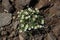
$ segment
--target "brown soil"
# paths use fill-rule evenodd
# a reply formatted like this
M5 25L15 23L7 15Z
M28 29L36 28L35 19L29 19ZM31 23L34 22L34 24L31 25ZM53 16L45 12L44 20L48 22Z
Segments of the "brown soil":
M7 25L4 25L0 27L0 40L60 40L60 0L0 0L0 13L4 13L5 12L5 13L10 13L12 15L12 20L11 21L10 24ZM19 33L19 30L17 29L18 28L18 24L20 23L18 22L18 18L17 18L17 11L23 10L22 9L25 9L29 7L32 7L34 9L34 8L38 8L40 10L40 12L44 16L44 19L45 19L45 27L41 29L33 30L24 33ZM15 19L13 19L13 17L15 17ZM31 33L29 34L29 33ZM9 19L8 19L9 20ZM31 34L31 35L30 35Z

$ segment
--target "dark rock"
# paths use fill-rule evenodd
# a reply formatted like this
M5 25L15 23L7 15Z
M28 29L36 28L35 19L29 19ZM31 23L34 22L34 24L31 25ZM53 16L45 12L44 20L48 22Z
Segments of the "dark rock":
M11 18L12 15L8 13L0 13L0 27L3 26L10 24L11 22L12 16Z

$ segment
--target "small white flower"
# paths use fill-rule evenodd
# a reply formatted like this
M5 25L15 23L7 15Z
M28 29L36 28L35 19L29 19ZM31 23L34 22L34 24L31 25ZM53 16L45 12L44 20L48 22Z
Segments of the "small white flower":
M21 19L24 19L24 15L22 15Z
M35 27L31 26L32 29Z
M35 13L34 9L32 12Z
M23 20L20 20L20 22L23 22Z
M38 29L40 25L37 25Z
M20 30L19 30L20 33L24 31Z
M32 9L30 8L27 9L31 12L32 12Z
M24 30L25 32L28 28L28 24L27 23Z
M20 11L23 12L23 10Z
M31 18L30 17L30 16L26 16L25 19Z
M41 28L45 26L40 25L40 29Z
M32 14L34 14L33 12Z
M25 15L28 15L28 12L27 11L23 13L27 14Z
M28 28L28 30L31 30L31 28Z
M24 29L25 32L27 29Z
M30 18L30 16L27 17Z
M35 15L35 19L36 18L39 16Z
M36 11L39 12L38 8L35 8Z
M39 10L36 11L39 12Z
M24 27L24 24L21 24L21 27Z
M17 14L21 13L19 12L18 10Z
M28 19L28 17L25 17L25 19Z
M34 21L37 19L33 18L33 22Z
M34 29L37 29L37 26L35 26Z
M20 17L20 15L17 16Z
M44 24L44 19L42 19L41 22L41 24Z
M28 24L26 24L25 28L28 28Z
M13 16L13 20L14 19L17 17Z
M35 8L35 10L38 10L38 8Z

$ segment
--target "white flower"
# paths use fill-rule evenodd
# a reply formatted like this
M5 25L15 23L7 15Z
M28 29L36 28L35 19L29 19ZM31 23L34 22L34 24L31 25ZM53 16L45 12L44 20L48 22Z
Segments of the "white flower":
M41 24L44 24L44 19L42 19L41 22Z
M35 10L38 12L39 12L39 10Z
M37 19L33 18L33 22L34 21Z
M28 19L30 17L25 17L25 19Z
M31 16L27 16L27 17L24 18L26 19L31 18L29 17Z
M32 9L30 8L27 9L31 12L32 12Z
M23 10L20 11L23 12Z
M24 11L22 10L19 12L18 10L17 14L20 14Z
M20 20L20 22L23 22L23 20Z
M34 28L32 25L31 28Z
M21 27L24 27L24 24L21 24Z
M39 12L38 8L35 8L36 11Z
M27 29L28 28L28 24L26 24L25 28Z
M22 15L21 19L24 19L24 15Z
M30 16L27 17L30 18Z
M20 17L20 15L17 16Z
M35 8L35 10L38 10L38 8Z
M19 30L20 33L24 31L20 30Z
M41 28L45 26L40 25L40 29Z
M37 25L38 29L40 25Z
M27 23L24 30L25 32L28 28L28 24Z
M34 9L32 12L35 13Z
M35 15L35 19L36 18L39 16Z
M24 29L25 32L27 29Z
M31 28L28 28L28 30L31 30Z
M32 14L34 14L33 12Z
M27 14L25 15L28 15L28 12L27 11L23 13Z
M35 26L34 29L37 29L37 26Z
M21 13L19 12L18 10L17 14Z

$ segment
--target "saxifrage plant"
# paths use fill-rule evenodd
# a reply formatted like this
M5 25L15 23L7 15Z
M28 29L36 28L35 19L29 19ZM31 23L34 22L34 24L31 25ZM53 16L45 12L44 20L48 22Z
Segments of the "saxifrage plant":
M42 17L39 13L39 11L36 7L34 10L30 8L22 10L19 12L18 13L19 23L19 27L18 28L20 32L24 32L28 30L41 28L44 27L43 23L44 25L44 20L43 15Z

